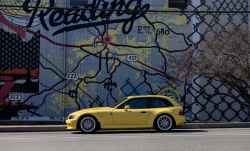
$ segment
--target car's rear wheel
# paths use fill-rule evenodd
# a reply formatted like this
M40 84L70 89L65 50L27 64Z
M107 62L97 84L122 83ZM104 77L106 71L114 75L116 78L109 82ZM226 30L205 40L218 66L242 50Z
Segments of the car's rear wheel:
M91 133L95 132L95 131L97 127L97 123L96 119L90 116L84 116L78 121L80 121L79 123L79 127L82 132L85 133Z
M155 129L158 131L169 131L171 130L173 126L173 122L172 118L168 115L164 115L166 114L158 116L156 120L155 121Z

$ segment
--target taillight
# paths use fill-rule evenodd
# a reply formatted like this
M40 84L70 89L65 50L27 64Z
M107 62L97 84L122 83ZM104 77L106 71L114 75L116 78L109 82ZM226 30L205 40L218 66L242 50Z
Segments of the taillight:
M183 110L180 110L179 113L179 115L183 115Z

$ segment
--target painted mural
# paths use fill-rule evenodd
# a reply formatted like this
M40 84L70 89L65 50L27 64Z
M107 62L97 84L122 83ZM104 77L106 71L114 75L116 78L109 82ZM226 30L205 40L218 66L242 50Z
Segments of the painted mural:
M109 106L131 95L154 95L174 80L177 73L168 69L169 54L177 54L194 48L198 48L197 44L200 39L203 26L207 27L210 17L205 21L207 15L197 14L173 13L157 13L147 12L143 10L184 10L188 8L194 10L206 8L207 2L186 1L148 0L85 0L81 2L74 0L11 0L7 1L0 1L0 5L13 5L22 7L0 7L0 43L1 47L0 58L0 120L6 119L13 120L64 120L73 111L92 107ZM204 121L209 120L218 121L214 118L200 119L204 105L198 102L204 93L200 87L201 83L193 77L188 83L176 81L170 90L182 104L187 107L185 114L188 121ZM72 9L30 8L25 6L54 7L69 7ZM216 10L221 6L209 1L209 9ZM236 111L240 114L246 113L245 106L239 105L243 111ZM110 9L111 11L100 11L94 9ZM78 8L90 8L94 10L82 10ZM245 9L245 4L241 3L241 9ZM212 94L205 94L206 96L216 96ZM245 115L238 115L244 119ZM136 12L140 9L144 12ZM222 1L215 0L222 4ZM233 118L226 121L233 121ZM183 87L188 93L184 92Z

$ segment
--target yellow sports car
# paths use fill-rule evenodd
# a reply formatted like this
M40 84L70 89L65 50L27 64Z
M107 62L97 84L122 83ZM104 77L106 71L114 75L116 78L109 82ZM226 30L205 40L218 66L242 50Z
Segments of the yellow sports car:
M67 125L67 129L80 129L84 133L91 133L98 129L147 129L154 128L159 131L167 131L171 130L174 126L183 126L185 121L185 117L183 115L183 108L171 98L165 96L155 95L142 95L140 96L129 96L124 100L115 104L110 107L102 107L85 109L71 113L66 121Z

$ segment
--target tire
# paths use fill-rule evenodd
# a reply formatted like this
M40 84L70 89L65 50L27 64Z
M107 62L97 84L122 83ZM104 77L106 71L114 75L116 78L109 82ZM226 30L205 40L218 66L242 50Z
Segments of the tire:
M91 133L95 132L95 131L97 128L97 121L94 117L90 116L84 116L80 118L79 121L78 125L79 129L83 132L81 133Z
M174 122L172 118L173 117L168 116L170 115L163 114L163 115L158 116L155 121L154 125L156 130L159 131L163 132L170 131L172 129Z

